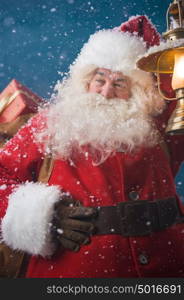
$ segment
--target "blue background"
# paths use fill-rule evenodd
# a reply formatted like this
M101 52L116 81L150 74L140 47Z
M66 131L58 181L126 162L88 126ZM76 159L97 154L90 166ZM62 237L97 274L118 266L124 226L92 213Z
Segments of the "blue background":
M88 39L89 35L102 28L112 28L119 25L131 16L145 14L149 17L160 33L166 30L165 17L166 10L170 1L164 0L136 0L131 2L123 0L38 0L0 0L0 89L4 88L12 78L15 78L27 86L31 88L42 97L48 98L57 80L61 78L59 72L67 72L69 64L73 61L84 42Z
M3 90L10 81L15 78L40 96L49 99L55 84L68 70L68 66L75 58L83 43L87 41L89 35L102 28L112 28L118 26L125 21L131 16L140 15L147 15L160 33L166 31L166 21L165 17L167 8L171 1L169 0L136 0L132 1L118 0L36 0L0 0L0 90ZM176 184L178 192L183 200L184 198L184 168L182 167L176 178Z

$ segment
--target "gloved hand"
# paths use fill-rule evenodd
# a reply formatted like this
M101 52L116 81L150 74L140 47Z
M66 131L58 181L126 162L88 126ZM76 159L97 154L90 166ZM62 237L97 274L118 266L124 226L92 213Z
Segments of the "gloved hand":
M81 246L90 243L90 236L94 230L94 226L91 221L93 217L97 216L97 211L95 208L82 206L80 202L73 199L73 198L66 196L68 197L63 197L61 201L56 204L55 211L56 212L55 217L55 235L60 244L65 248L77 252Z

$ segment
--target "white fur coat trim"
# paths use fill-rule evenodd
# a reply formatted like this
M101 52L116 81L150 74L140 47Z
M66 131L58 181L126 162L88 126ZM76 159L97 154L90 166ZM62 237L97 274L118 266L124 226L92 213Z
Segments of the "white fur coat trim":
M61 193L57 186L50 186L40 183L30 183L30 182L18 187L9 197L9 204L5 215L3 219L1 229L2 233L2 237L5 243L12 248L17 250L21 250L33 255L37 255L48 256L52 255L55 249L55 246L51 239L50 228L53 215L54 205L60 198Z

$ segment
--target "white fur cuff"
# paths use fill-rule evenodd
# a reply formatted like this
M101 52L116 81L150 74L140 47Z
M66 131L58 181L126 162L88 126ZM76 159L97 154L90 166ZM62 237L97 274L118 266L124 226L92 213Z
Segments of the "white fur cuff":
M37 255L48 256L52 255L55 249L55 246L51 240L50 227L53 216L54 205L61 197L61 192L57 186L49 186L39 183L27 183L20 186L9 196L9 204L4 219L3 217L1 232L2 230L2 238L7 245L14 249L25 251L33 255Z

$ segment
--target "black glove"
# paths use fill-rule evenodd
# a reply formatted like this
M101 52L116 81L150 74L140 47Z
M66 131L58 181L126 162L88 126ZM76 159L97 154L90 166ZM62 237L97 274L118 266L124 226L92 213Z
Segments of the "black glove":
M90 243L90 236L94 230L94 226L91 221L97 214L96 208L82 206L80 202L75 200L70 197L63 197L61 201L56 204L55 211L55 218L54 223L55 231L55 235L60 244L63 248L71 250L75 252L79 250L81 246Z

